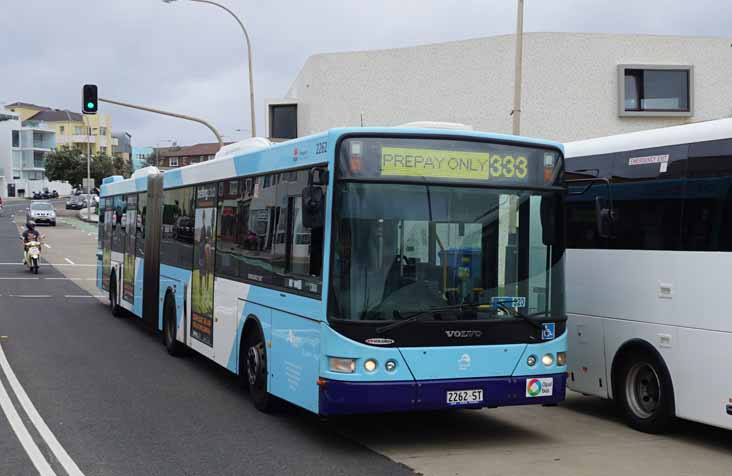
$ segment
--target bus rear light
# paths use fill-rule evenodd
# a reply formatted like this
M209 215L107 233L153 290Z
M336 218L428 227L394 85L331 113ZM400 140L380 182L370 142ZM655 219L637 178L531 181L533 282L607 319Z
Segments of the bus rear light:
M318 378L316 382L316 383L319 387L323 387L327 384L327 380L326 380L322 378Z
M355 373L356 363L355 359L347 358L329 357L329 367L330 371L340 373Z
M562 366L566 365L566 352L558 352L557 355L556 361L558 366Z

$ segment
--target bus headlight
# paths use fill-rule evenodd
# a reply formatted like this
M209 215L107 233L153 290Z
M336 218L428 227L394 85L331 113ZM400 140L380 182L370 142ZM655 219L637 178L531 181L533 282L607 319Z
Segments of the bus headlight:
M386 371L391 372L393 372L396 368L397 364L395 360L389 360L385 363L385 367Z
M370 373L375 371L377 367L377 362L373 359L369 359L364 362L364 368L367 372L371 372Z
M329 367L330 371L334 372L343 373L355 373L356 363L355 359L347 358L329 357Z
M536 364L537 360L537 359L535 355L530 355L527 359L527 365L531 367L532 367Z
M552 365L554 361L554 358L552 354L548 353L542 357L542 364L548 367Z
M558 352L556 361L558 366L562 366L566 365L566 352Z

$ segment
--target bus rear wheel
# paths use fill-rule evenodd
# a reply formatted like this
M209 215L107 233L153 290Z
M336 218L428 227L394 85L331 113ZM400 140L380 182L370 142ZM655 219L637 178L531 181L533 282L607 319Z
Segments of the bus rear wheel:
M264 339L259 330L250 332L252 333L246 339L245 353L242 355L243 365L240 365L240 372L246 380L246 384L249 390L250 396L255 407L262 412L268 412L272 409L273 397L267 392L267 356Z
M116 317L122 317L122 310L118 304L117 294L116 275L112 274L110 278L109 299L110 308L113 316Z
M170 355L178 357L184 355L184 346L176 339L177 329L177 323L176 308L174 300L171 294L167 294L165 299L163 319L163 342L167 351Z
M674 418L673 402L673 390L670 377L665 367L658 358L649 352L634 352L624 359L619 373L621 380L617 388L617 393L620 406L630 426L635 429L643 432L655 434L666 432L669 428Z

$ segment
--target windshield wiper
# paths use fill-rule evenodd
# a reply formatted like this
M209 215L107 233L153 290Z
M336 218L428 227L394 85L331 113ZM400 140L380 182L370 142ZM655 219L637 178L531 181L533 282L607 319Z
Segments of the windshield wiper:
M489 306L501 309L507 314L523 319L537 329L543 330L543 324L536 321L531 317L542 314L546 314L546 312L541 312L528 315L522 313L515 309L510 307L503 303L499 302L492 303L466 303L455 305L429 308L414 312L407 315L402 318L398 310L393 311L395 319L400 319L390 324L380 327L374 331L378 334L382 334L403 326L419 321L426 316L432 313L444 311L457 310L476 308L484 306Z
M503 303L499 302L495 302L494 305L502 310L508 314L512 315L519 318L523 319L539 330L543 330L542 324L532 319L533 314L529 315L524 314L517 310L508 306ZM544 312L539 314L545 314Z
M407 315L402 318L398 310L393 311L395 319L400 319L390 324L380 327L375 330L378 335L414 322L418 321L425 316L435 312L446 311L460 308L462 305L458 306L449 306L428 308L423 310L417 311Z

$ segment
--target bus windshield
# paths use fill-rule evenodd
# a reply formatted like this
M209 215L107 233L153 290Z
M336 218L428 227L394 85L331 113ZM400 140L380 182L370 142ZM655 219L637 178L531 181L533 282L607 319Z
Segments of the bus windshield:
M559 234L561 227L546 222L561 215L554 212L561 202L559 192L401 183L370 183L350 181L337 184L336 191L330 299L330 318L367 321L404 319L414 312L430 309L444 309L431 318L445 320L514 318L519 314L526 316L537 315L558 319L564 319L562 280L563 250ZM559 290L552 290L553 281L557 281Z

